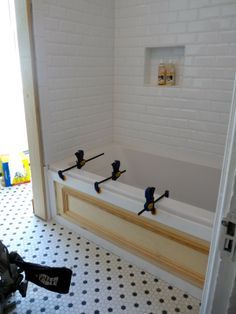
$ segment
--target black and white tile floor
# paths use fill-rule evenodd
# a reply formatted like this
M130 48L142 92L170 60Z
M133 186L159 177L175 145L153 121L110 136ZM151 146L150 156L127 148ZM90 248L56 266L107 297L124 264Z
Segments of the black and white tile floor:
M0 238L8 247L10 251L16 250L27 261L53 266L65 266L71 268L73 272L72 282L69 294L65 295L50 292L31 283L29 284L26 298L22 298L17 291L10 300L16 302L16 307L9 312L14 313L24 314L50 313L100 314L109 313L149 314L184 313L199 313L199 301L191 296L131 264L73 232L53 222L45 222L34 216L32 212L31 199L31 184L26 184L8 188L0 188Z

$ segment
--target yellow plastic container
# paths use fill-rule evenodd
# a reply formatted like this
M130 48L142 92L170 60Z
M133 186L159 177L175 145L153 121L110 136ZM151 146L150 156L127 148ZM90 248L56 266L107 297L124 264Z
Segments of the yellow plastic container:
M12 156L6 155L1 155L0 158L0 171L2 174L2 185L7 186L15 185L25 183L27 183L31 181L31 174L29 157L27 157L24 153L20 152L19 154L14 155L14 159Z
M18 185L16 184L26 183L30 182L31 178L30 162L28 157L23 153L19 153L19 157L23 166L24 172L22 173L15 173L14 178L12 178L12 185ZM11 172L11 169L10 170Z

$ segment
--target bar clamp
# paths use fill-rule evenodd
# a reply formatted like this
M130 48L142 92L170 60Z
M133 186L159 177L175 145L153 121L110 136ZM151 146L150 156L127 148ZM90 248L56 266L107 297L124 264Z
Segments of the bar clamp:
M72 166L62 170L59 170L58 173L59 176L62 180L66 180L66 178L63 173L70 170L74 168L81 169L86 163L103 155L105 154L103 153L97 155L86 160L84 158L84 151L82 150L78 150L75 154L77 160L76 161L75 165Z
M94 183L94 187L97 193L100 193L101 191L100 187L99 186L100 184L105 182L109 180L111 180L116 181L122 174L126 172L126 170L120 171L120 161L118 160L116 160L111 164L113 169L112 174L111 176L105 179L98 182L96 182Z
M140 215L144 212L147 211L148 211L152 213L153 216L154 214L155 216L156 212L155 204L163 198L165 197L168 198L169 196L169 191L167 190L159 197L155 200L154 201L154 197L155 187L147 187L145 191L145 197L146 201L144 204L144 208L137 214Z

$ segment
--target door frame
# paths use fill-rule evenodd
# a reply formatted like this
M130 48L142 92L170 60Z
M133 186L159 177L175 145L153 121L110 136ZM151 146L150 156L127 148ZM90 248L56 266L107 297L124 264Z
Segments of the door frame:
M33 29L32 4L30 0L14 0L16 23L18 42L19 53L23 91L26 125L30 158L30 163L32 179L33 202L33 210L35 215L45 220L48 218L47 209L45 180L43 164L43 151L39 104L39 100L37 76L36 61L34 42Z
M236 264L228 255L223 253L223 249L225 236L225 227L222 222L230 213L232 217L236 215L235 208L232 207L231 201L235 193L236 185L236 73L235 78L233 92L231 108L228 127L222 171L216 210L214 226L213 226L211 246L209 256L208 265L202 299L201 314L206 314L214 312L216 314L226 312L230 304L230 299L235 278L236 268Z

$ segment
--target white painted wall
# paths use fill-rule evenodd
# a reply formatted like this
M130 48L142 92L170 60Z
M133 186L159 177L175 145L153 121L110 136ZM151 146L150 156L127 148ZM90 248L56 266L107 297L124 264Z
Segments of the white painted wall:
M113 66L114 10L113 1L107 0L78 0L74 1L52 0L33 0L34 35L35 39L40 104L43 135L45 164L70 156L81 147L85 149L112 142L112 110Z
M26 129L23 94L22 91L22 84L18 48L18 43L16 39L15 11L13 1L4 0L0 2L0 36L1 40L0 61L0 66L1 70L0 77L0 84L1 88L0 101L0 154L18 154L19 152L28 150L28 142Z
M219 168L222 163L234 74L236 67L236 0L81 0L45 0L41 1L33 0L34 27L39 85L45 159L46 164L70 156L79 148L89 149L113 141L164 156ZM163 88L144 86L144 47L169 46L185 46L185 53L182 85L171 88Z
M142 147L148 151L155 151L159 154L191 162L217 167L221 167L223 157L229 111L232 93L234 74L236 70L236 5L235 0L134 0L116 0L115 5L115 60L114 101L114 140L119 143ZM181 86L174 88L149 87L144 85L144 47L175 46L185 46L184 71L183 81Z

